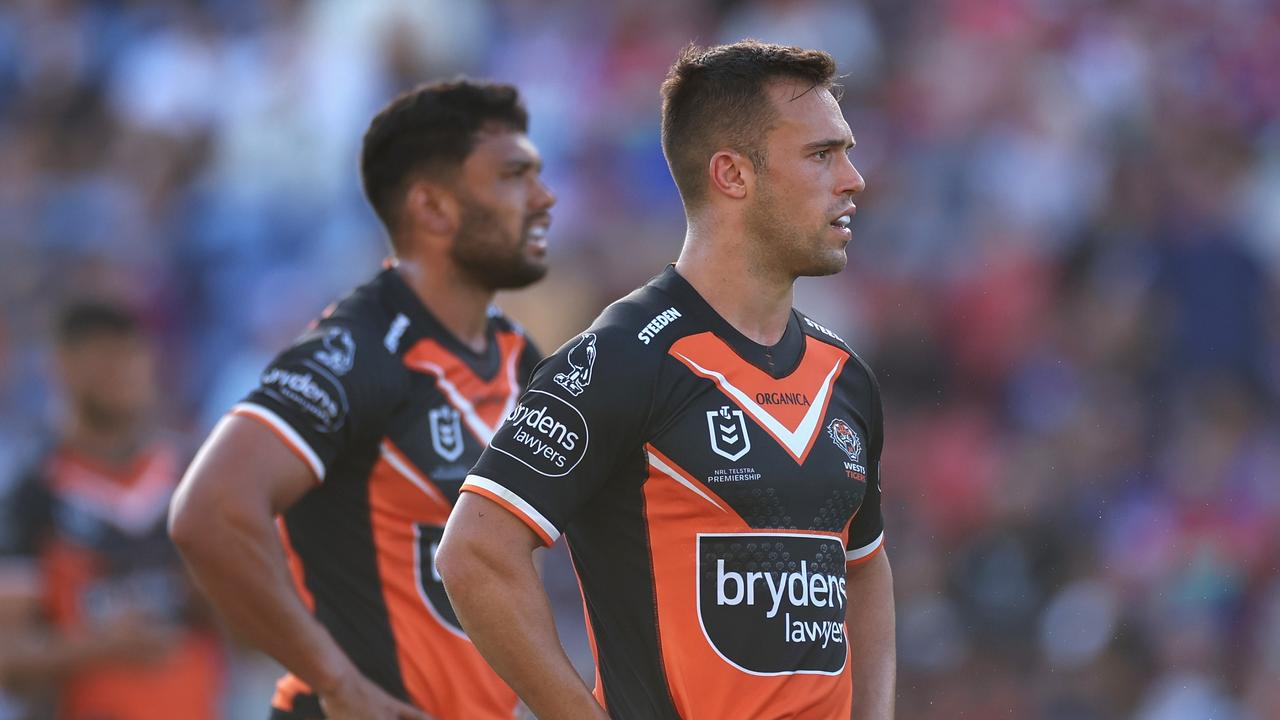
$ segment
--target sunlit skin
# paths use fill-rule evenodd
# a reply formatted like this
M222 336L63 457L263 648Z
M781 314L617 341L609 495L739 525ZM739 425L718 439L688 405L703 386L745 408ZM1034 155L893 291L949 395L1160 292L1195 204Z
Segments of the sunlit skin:
M779 115L766 140L766 166L755 174L754 193L747 195L746 231L753 241L754 260L759 271L793 278L840 273L847 261L845 249L852 237L851 229L833 224L842 216L852 217L857 210L852 198L865 189L865 182L847 155L856 142L833 94L827 89L808 89L796 82L775 82L769 87L768 95Z
M555 196L541 180L542 159L532 143L525 134L497 130L480 133L471 154L463 164L455 185L460 208L458 226L449 255L475 283L495 290L522 287L543 277L547 270L547 250L546 233L551 221L549 210L555 201Z
M749 338L762 345L772 345L781 338L791 313L794 280L799 277L838 273L847 264L845 249L853 235L850 229L833 225L857 212L852 198L865 189L865 181L847 156L855 140L831 91L786 79L770 82L765 93L776 114L764 138L765 160L761 169L741 150L725 146L711 155L707 165L707 200L687 208L688 230L676 269L723 318Z

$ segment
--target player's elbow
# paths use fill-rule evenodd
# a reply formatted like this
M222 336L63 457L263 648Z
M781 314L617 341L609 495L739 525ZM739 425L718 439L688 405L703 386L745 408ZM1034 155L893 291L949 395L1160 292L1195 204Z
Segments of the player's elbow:
M168 519L168 532L170 539L180 552L185 556L198 551L203 541L208 538L208 515L198 511L191 500L190 477L183 482L171 501Z
M469 590L483 584L492 573L491 563L486 561L485 549L481 538L477 537L471 530L450 524L446 529L435 557L436 569L447 592L452 599L468 597Z

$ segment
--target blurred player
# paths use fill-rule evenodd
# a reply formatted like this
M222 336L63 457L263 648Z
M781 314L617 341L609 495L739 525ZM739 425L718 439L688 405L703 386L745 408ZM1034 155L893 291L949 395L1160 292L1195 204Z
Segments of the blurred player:
M83 303L66 308L57 327L57 370L70 412L54 446L19 490L8 510L5 531L10 551L29 562L31 584L24 589L11 559L7 564L9 581L0 591L10 619L0 649L0 675L12 687L25 692L56 691L56 717L67 720L217 718L223 659L215 635L200 623L188 582L164 530L166 512L185 459L175 444L155 433L151 421L157 394L152 350L134 315L109 304ZM15 624L23 591L40 606Z
M835 63L826 53L748 42L702 50L690 47L677 59L663 87L663 147L686 208L689 230L677 264L607 309L590 328L546 361L467 481L447 528L437 562L459 616L479 649L542 718L614 718L712 720L747 718L891 718L893 711L895 650L891 571L884 553L878 465L883 442L880 394L871 370L833 333L792 309L793 282L800 276L830 275L844 269L855 196L865 184L847 155L855 142L832 91ZM529 556L534 547L552 542L564 532L583 588L598 670L594 700L565 657Z
M540 179L541 159L526 135L527 115L514 87L459 80L424 86L396 98L374 118L363 140L362 173L366 195L389 233L394 263L342 300L268 367L255 390L217 426L189 470L172 509L171 533L200 584L234 629L287 667L273 702L273 718L422 718L483 720L513 717L518 698L486 664L461 630L434 568L435 549L463 478L517 399L539 355L519 329L490 306L496 290L526 286L545 275L546 235L554 197Z

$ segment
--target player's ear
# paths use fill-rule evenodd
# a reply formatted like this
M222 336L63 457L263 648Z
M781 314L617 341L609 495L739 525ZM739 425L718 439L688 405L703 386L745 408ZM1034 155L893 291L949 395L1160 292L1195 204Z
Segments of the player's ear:
M713 193L719 193L735 199L742 199L746 197L750 188L754 186L755 178L755 169L748 157L733 150L723 149L712 155L708 167L709 181Z
M431 234L451 236L457 231L461 221L461 208L454 193L442 184L425 179L412 180L406 195L406 214L410 216L415 223Z

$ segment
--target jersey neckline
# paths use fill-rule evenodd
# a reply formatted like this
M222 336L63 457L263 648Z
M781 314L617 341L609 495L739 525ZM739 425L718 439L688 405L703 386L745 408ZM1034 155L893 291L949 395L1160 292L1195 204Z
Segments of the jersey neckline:
M795 309L791 308L785 331L781 339L774 345L762 345L748 338L721 316L675 268L674 264L669 264L650 284L684 303L702 320L713 333L722 340L742 359L775 379L781 379L791 374L802 363L805 347L805 336Z
M498 344L496 323L492 314L487 315L485 328L486 346L484 352L477 352L457 338L430 310L393 266L385 268L382 272L396 310L405 313L410 321L410 329L416 331L420 336L435 339L460 360L479 378L487 382L493 379L502 367L501 351Z

